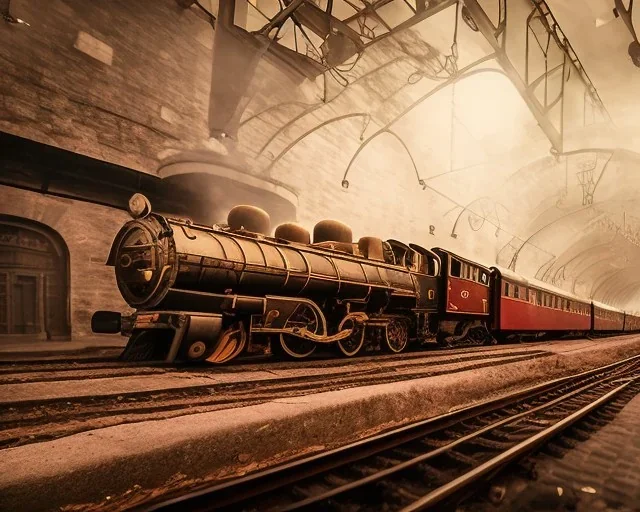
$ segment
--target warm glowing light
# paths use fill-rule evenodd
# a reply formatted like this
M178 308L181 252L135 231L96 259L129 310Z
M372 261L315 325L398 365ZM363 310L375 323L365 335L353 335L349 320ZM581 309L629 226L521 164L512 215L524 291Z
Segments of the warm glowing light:
M464 80L456 84L454 93L455 117L468 131L473 138L489 147L497 143L504 149L521 145L527 139L527 128L533 123L533 116L511 82L502 73L488 72L479 74Z

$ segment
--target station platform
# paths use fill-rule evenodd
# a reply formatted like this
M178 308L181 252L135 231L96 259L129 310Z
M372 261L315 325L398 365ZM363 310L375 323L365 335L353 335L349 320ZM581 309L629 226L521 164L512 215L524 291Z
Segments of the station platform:
M118 357L128 342L128 337L116 335L99 335L75 340L63 341L54 341L19 338L12 338L0 340L0 361L62 360L72 357L76 359L84 359Z
M208 367L61 362L6 365L0 374L0 510L117 510L176 489L185 489L235 476L349 443L384 431L498 397L560 377L571 375L640 354L640 335L596 339L569 340L355 358Z

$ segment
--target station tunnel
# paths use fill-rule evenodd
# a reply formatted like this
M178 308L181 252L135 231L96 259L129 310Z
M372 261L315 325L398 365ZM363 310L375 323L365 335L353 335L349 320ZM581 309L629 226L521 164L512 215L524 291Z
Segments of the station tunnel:
M552 498L568 509L598 510L604 498L639 503L638 446L606 426L619 412L633 441L640 436L640 125L640 7L628 0L116 0L108 2L0 0L0 405L0 508L10 510L122 510L159 502L169 510L214 496L202 510L240 501L250 509L306 506L347 511L359 499L367 510L418 510L456 493L461 465L488 483L477 510L519 509L517 499ZM561 454L587 440L596 462L547 460L534 447ZM508 477L491 471L517 459L522 463ZM397 472L411 476L400 483L384 479Z

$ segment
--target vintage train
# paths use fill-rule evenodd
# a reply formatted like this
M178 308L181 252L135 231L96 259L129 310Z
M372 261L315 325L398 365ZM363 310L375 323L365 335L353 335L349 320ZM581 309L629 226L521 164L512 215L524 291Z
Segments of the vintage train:
M205 226L152 213L148 199L137 193L129 200L129 211L133 219L120 228L106 263L115 267L116 280L122 296L135 312L129 315L100 310L92 316L93 332L122 334L131 337L122 356L124 360L180 360L225 363L244 353L280 353L296 359L310 356L319 345L330 345L346 357L377 349L399 354L410 344L436 343L445 346L464 344L491 344L510 337L572 332L640 330L640 317L580 298L496 267L488 268L439 248L430 250L417 245L365 236L354 243L350 229L338 221L321 221L313 229L313 243L309 232L295 223L280 224L271 237L269 214L258 208L240 205L230 211L226 225Z

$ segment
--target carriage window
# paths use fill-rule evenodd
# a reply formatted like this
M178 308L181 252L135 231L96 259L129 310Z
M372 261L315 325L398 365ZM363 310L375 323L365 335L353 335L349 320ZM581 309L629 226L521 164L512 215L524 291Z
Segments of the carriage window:
M542 306L542 292L538 291L536 295L536 302L538 306Z
M519 286L515 285L513 288L513 293L514 291L513 297L515 298L519 298Z
M479 268L475 267L474 269L473 267L473 277L474 281L479 282L479 272L480 272Z
M451 258L450 263L450 275L454 277L461 277L461 263L460 261L453 258Z
M504 283L503 296L509 296L509 283L505 281Z
M480 274L480 282L486 285L488 284L488 275L485 271L481 271Z

